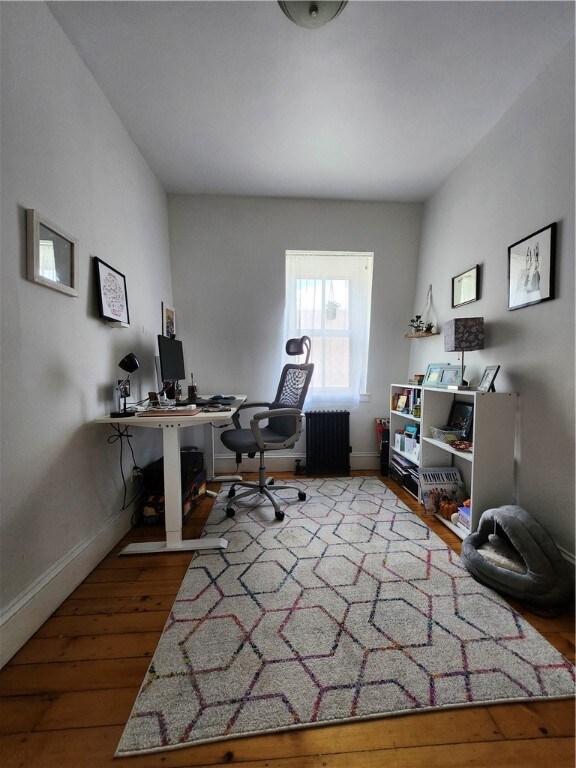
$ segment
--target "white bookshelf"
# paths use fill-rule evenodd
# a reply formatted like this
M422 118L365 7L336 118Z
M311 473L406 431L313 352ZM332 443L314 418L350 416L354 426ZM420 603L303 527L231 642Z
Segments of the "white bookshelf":
M438 518L462 538L476 530L480 516L485 510L514 502L514 459L516 424L517 395L513 393L490 393L474 391L457 391L423 386L422 395L420 467L457 466L471 501L470 531L443 518ZM442 427L447 424L453 400L472 404L474 408L471 440L473 445L471 452L458 451L447 444L430 438L430 427Z
M403 433L408 425L417 426L420 432L421 418L413 414L413 408L417 401L422 399L422 386L407 384L392 384L390 388L390 442L389 451L390 465L393 465L394 455L399 456L408 461L415 470L416 474L420 462L419 455L419 445L416 451L403 449L395 444L395 435L399 432ZM397 397L408 392L408 411L397 410L395 406ZM408 482L402 484L406 490L419 499L418 481L416 476L414 483ZM394 478L400 482L399 478L392 474Z

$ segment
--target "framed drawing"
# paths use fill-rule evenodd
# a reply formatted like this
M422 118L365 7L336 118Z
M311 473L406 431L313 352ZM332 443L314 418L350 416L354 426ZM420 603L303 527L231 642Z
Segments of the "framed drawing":
M460 431L463 440L469 440L472 432L474 404L463 402L455 400L452 404L447 426L451 429L455 429Z
M27 226L27 277L31 281L74 297L78 297L79 293L78 264L78 240L67 233L35 210L29 208L26 212Z
M171 338L175 338L176 333L175 316L175 309L162 302L162 335Z
M479 300L480 272L480 265L475 266L452 278L452 306L453 308Z
M487 392L495 392L494 381L500 368L500 365L494 365L492 366L487 366L485 369L478 386L478 391Z
M462 384L462 367L448 364L429 364L424 378L423 385L433 387L448 387L448 385L458 385Z
M554 298L556 223L552 223L531 235L508 247L508 309L513 310L543 302Z
M95 256L94 262L100 318L109 321L129 325L129 315L126 282L124 275Z

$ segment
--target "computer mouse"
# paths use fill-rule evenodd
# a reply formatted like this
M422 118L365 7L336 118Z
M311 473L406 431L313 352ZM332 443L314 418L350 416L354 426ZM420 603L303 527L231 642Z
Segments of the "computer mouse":
M210 399L213 401L221 400L225 397L223 395L219 394L215 395L213 395Z

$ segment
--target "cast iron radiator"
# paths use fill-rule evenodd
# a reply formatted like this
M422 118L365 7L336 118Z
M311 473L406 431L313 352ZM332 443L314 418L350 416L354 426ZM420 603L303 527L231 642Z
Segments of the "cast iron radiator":
M309 411L304 413L306 418L306 474L310 476L325 474L345 476L350 475L350 454L349 411Z

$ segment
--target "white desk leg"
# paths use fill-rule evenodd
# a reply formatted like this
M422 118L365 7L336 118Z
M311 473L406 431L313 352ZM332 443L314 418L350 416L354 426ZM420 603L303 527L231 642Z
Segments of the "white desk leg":
M219 548L223 549L227 547L227 541L222 538L207 538L182 540L182 498L181 475L180 432L178 425L167 424L163 428L164 477L165 519L166 540L162 542L147 542L130 544L121 551L121 555L161 552L190 551L205 549Z

